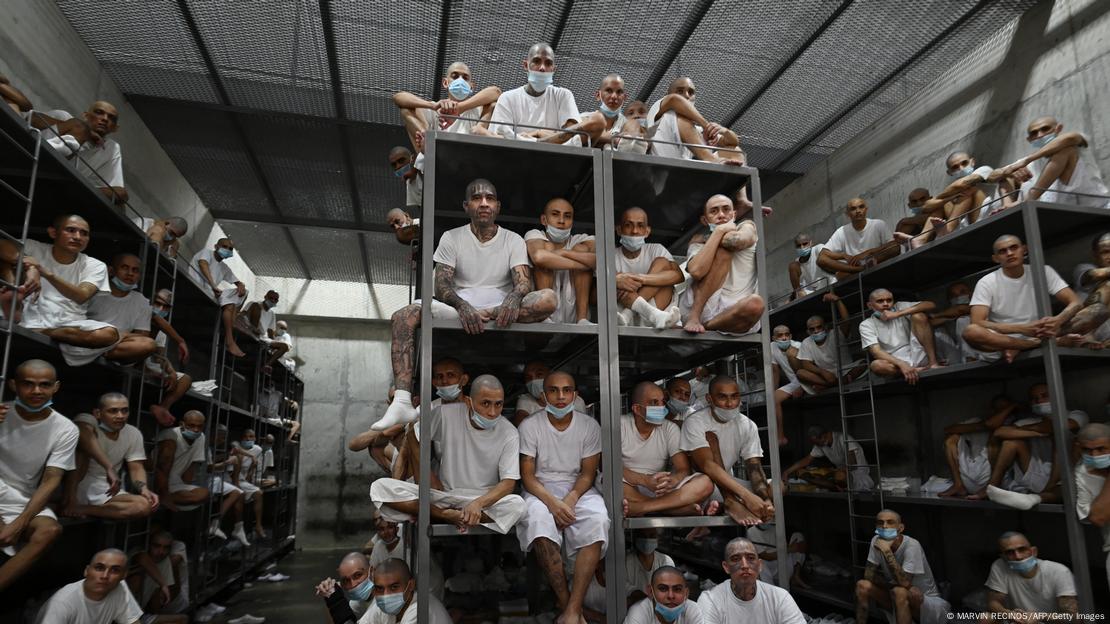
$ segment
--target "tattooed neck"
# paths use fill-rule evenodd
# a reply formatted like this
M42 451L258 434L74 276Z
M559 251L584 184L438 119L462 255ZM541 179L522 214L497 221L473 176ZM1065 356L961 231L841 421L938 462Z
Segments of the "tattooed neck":
M473 234L482 242L487 242L495 236L498 230L498 226L494 223L482 224L472 221L470 225L470 228Z

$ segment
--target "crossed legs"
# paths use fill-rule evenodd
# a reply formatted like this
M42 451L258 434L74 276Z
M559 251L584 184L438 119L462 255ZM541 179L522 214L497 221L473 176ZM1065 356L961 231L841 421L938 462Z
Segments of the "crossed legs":
M713 483L705 474L699 474L674 490L661 496L655 497L646 496L635 487L626 483L623 486L624 497L628 504L626 515L632 517L660 513L665 515L684 516L701 515L704 509L698 504L709 497L713 491Z

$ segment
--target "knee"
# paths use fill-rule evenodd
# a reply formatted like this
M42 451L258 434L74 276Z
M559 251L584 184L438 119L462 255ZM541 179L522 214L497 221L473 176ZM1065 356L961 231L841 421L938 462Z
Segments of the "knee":
M106 346L114 344L120 341L121 337L119 331L114 327L105 327L93 331L92 334L94 340Z
M862 579L857 581L855 591L857 598L862 601L867 599L870 595L873 585L870 581Z
M707 476L703 474L695 478L690 484L695 487L699 500L707 498L712 495L714 487L712 480Z
M982 338L987 330L975 324L971 324L966 327L962 333L963 339L968 342L979 342Z
M150 503L144 498L140 498L130 504L124 514L127 520L139 519L144 518L150 515L151 511Z
M543 289L535 292L539 297L536 305L539 309L554 311L558 302L556 295L552 289Z
M911 323L924 324L928 322L928 316L923 312L918 312L911 314Z
M43 523L38 526L30 537L29 542L36 545L45 546L53 543L61 536L63 529L60 523L50 518L48 521Z
M960 439L960 434L951 434L946 436L944 442L945 448L951 450L955 450L958 446Z
M421 304L410 304L396 311L392 316L391 320L394 325L399 323L411 326L415 326L419 321L421 308Z
M187 493L186 500L187 504L203 502L209 498L210 494L209 490L205 488L197 488Z
M891 589L891 594L892 602L899 606L909 606L910 590L900 586L896 586Z
M870 370L875 373L881 375L888 375L892 373L892 366L887 362L880 360L873 360L869 366Z
M742 312L745 317L752 318L756 318L762 316L765 308L765 303L762 297L758 295L751 295L743 304Z
M145 358L153 354L157 349L157 344L154 339L144 336L142 337L138 337L135 343L136 348L140 351L137 355Z

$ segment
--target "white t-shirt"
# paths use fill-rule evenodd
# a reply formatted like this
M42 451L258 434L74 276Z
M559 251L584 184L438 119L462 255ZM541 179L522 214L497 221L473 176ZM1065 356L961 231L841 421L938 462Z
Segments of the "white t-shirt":
M161 430L156 437L156 444L166 440L173 440L176 445L171 474L171 480L175 478L180 481L182 476L192 464L205 461L205 435L201 434L190 444L181 434L180 426Z
M777 586L758 581L755 597L749 601L743 601L733 593L730 581L725 581L707 592L703 592L698 602L704 624L805 624L806 620L794 600L787 591Z
M14 405L10 404L7 416L0 424L0 480L29 499L39 486L45 467L55 467L67 472L76 468L74 453L80 435L76 425L58 412L52 410L49 416L42 420L34 422L25 420L18 412Z
M756 252L756 244L752 246L739 251L731 252L731 263L729 272L721 286L720 292L732 299L737 299L757 293ZM705 247L703 243L695 243L688 246L687 262Z
M772 362L779 365L782 377L785 377L787 382L797 382L797 376L796 372L792 367L786 353L777 347L777 345L773 345L770 351ZM801 343L797 341L791 341L791 348L800 349ZM783 383L781 376L779 383Z
M653 427L650 435L646 440L642 438L635 425L635 417L631 414L625 414L620 417L621 447L624 468L643 474L653 474L664 470L671 457L680 452L680 444L681 432L678 425L666 419L659 426Z
M530 415L543 410L545 405L541 405L539 401L528 392L525 392L518 396L515 411L523 411ZM576 396L573 402L575 412L587 413L587 407L581 396Z
M404 550L403 532L398 529L397 536L397 540L393 545L391 549L376 533L371 540L374 544L373 548L369 557L369 564L370 568L374 568L379 564L384 561L391 558L397 558L404 559Z
M262 469L264 473L267 470L273 469L275 467L274 460L274 453L272 448L264 450L262 465Z
M655 614L655 604L649 596L629 607L624 624L658 624ZM687 600L684 612L673 624L701 624L705 621L701 616L700 608L697 602Z
M911 320L909 316L903 316L891 321L884 321L873 316L869 316L860 322L859 329L863 348L867 349L873 345L878 344L882 350L889 354L910 344L912 333ZM900 302L894 302L893 311L899 312L914 306L921 302Z
M199 261L204 260L208 265L209 271L214 282L218 286L223 282L232 285L239 281L226 261L218 259L213 248L209 248L200 251L192 257L192 265L200 272Z
M50 598L40 611L36 619L36 624L133 624L139 622L143 615L143 611L135 600L125 582L121 582L100 601L95 601L88 598L83 591L84 579L63 586Z
M988 320L995 323L1008 324L1018 324L1032 322L1038 318L1034 292L1029 265L1025 265L1025 270L1020 278L1010 278L1003 273L1001 268L984 276L976 283L970 303L971 306L981 305L989 307ZM1045 265L1045 274L1049 293L1053 296L1068 286L1053 268Z
M517 429L505 418L499 416L493 429L479 430L471 422L469 409L465 403L459 402L440 405L432 414L432 438L442 450L439 475L446 489L488 490L504 479L519 480L519 441Z
M718 439L723 467L731 472L734 465L741 460L763 457L757 425L745 415L740 414L730 422L722 423L711 415L711 407L706 407L689 416L682 424L681 450L691 452L697 449L708 447L709 443L706 438L707 433L714 432Z
M386 614L380 610L374 602L358 621L358 624L417 624L418 607L415 597L400 619L393 615ZM429 617L428 624L452 624L451 618L439 599L429 593Z
M243 448L239 442L234 442L231 444L249 455L248 457L240 456L240 464L239 477L241 481L246 481L250 469L258 460L265 451L256 443L249 449ZM226 472L230 474L234 472L235 466L230 464L226 468ZM261 476L261 470L256 468L255 481L259 480Z
M77 321L87 320L88 302L80 304L70 299L57 290L48 280L42 279L40 292L37 298L30 298L24 302L22 326L31 329L55 328ZM69 284L76 286L85 283L93 284L100 293L110 291L107 268L104 263L83 253L78 254L77 259L69 264L59 263L53 256L52 245L33 240L27 240L24 245L23 254L32 257L44 267Z
M122 169L122 155L120 145L112 138L104 138L99 145L92 142L86 142L82 144L78 152L76 166L77 170L88 179L94 187L101 187L105 186L124 187L124 179ZM68 121L74 117L69 112L61 110L52 110L45 114L61 121ZM63 156L68 157L72 153L67 149L59 150ZM53 132L48 131L44 136L49 137L55 136Z
M801 276L800 285L807 294L817 287L823 287L837 282L835 275L827 272L818 265L817 261L821 251L827 246L823 243L818 243L811 246L812 251L805 261L799 259L799 263L801 267ZM820 284L816 283L820 280Z
M1077 596L1073 575L1067 567L1059 563L1040 559L1037 565L1037 573L1031 578L1027 578L1009 568L1004 560L998 559L992 564L989 576L985 584L988 589L1005 594L1009 597L1009 607L1037 613L1059 613L1057 598L1061 596Z
M1105 485L1106 477L1090 473L1084 465L1081 463L1076 466L1074 471L1077 491L1076 500L1076 507L1077 515L1082 519L1088 518L1093 501L1098 497ZM1103 550L1110 552L1110 523L1106 523L1100 528L1103 540Z
M487 242L480 242L470 229L468 224L448 231L443 234L433 257L435 263L455 267L454 283L457 290L476 288L494 289L507 293L512 289L511 269L517 266L531 266L524 241L518 234L499 226L497 233Z
M663 257L673 262L674 258L671 254L663 245L656 243L645 243L637 256L630 258L626 256L622 247L618 246L614 254L614 263L617 273L647 274L652 263L657 257Z
M862 231L857 231L850 223L840 226L825 244L825 248L831 251L844 253L851 256L876 247L893 240L893 229L884 221L876 219L868 219Z
M1042 201L1093 207L1110 207L1110 202L1107 198L1110 194L1097 165L1090 160L1091 148L1080 148L1079 157L1069 182L1065 183L1059 178L1040 196ZM1023 198L1036 185L1044 167L1048 163L1048 159L1040 159L1027 165L1033 177L1022 185ZM1089 146L1091 141L1084 135ZM1083 195L1076 195L1072 193L1082 193ZM1083 196L1092 194L1094 197Z
M818 345L812 336L807 336L802 342L797 357L799 361L811 361L819 368L830 371L837 371L837 348L839 344L838 330L828 330L828 336L823 344ZM847 365L852 361L847 349L843 348L841 352L841 365Z
M507 123L514 123L549 128L561 128L569 121L578 121L579 112L572 92L568 89L552 85L538 96L529 95L523 86L512 89L501 94L494 109L491 121L504 123L490 123L491 130L507 138L516 138L517 134L534 132L536 128L514 128Z
M259 308L260 312L259 321L257 328L265 338L270 336L269 331L272 330L276 333L276 314L273 308L268 308L259 301Z
M410 179L405 180L406 202L406 206L422 206L423 192L423 172L417 174ZM414 220L414 225L417 225Z
M116 297L110 292L98 292L89 302L87 312L89 319L106 322L124 333L139 331L150 331L152 311L150 302L145 296L134 290L129 292L123 297Z
M464 134L470 134L473 128L481 120L481 108L476 108L465 111L456 115L462 119L444 119L451 123L446 128L440 127L438 115L432 109L426 108L418 109L429 129L433 129L437 132Z
M97 442L111 463L114 471L117 475L123 466L124 462L137 461L142 461L146 459L143 443L143 437L138 428L126 423L119 433L118 439L112 440L99 425L98 421L90 414L84 413L76 416L73 422L87 424L92 426L96 433ZM84 490L86 483L100 481L104 483L106 490L108 481L103 467L95 461L90 461L84 478L79 486L79 490Z
M912 585L921 590L926 597L939 595L927 558L919 541L914 538L903 534L902 543L893 554L899 565L905 573L912 575ZM893 583L893 577L885 561L875 547L877 536L873 536L868 551L867 563L877 565L885 580L889 583Z
M653 552L653 559L649 569L645 570L637 553L634 549L626 554L625 562L626 572L626 595L638 590L644 592L654 571L664 566L675 566L674 561L671 557L658 551Z
M832 443L828 446L822 446L816 445L811 449L810 456L815 458L826 457L835 467L843 467L847 465L849 459L845 450L845 435L839 432L832 432ZM856 453L852 463L867 463L863 448L851 436L847 436L847 451Z
M564 431L557 430L551 423L546 412L534 414L522 421L519 428L520 454L535 458L536 466L535 476L542 483L573 483L580 474L582 459L601 454L601 429L597 421L582 413L576 411L567 417L573 420Z

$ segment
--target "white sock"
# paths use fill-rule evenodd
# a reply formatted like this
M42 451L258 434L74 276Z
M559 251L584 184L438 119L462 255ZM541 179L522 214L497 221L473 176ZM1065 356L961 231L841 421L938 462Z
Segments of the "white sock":
M418 411L412 404L410 391L397 389L395 392L394 399L387 409L382 418L371 426L371 429L375 431L383 431L395 425L402 424L407 424L416 421L419 415Z
M411 396L411 392L406 390L401 390L395 390L393 403L408 407L412 407Z
M1015 492L989 485L987 488L987 495L990 500L999 504L1022 510L1029 510L1042 502L1040 495Z
M233 531L234 530L235 532L239 532L244 530L244 526L242 521L240 521L235 523Z
M663 312L659 310L654 306L641 297L637 297L631 307L633 311L640 315L640 317L652 324L657 324L659 316L663 315Z

